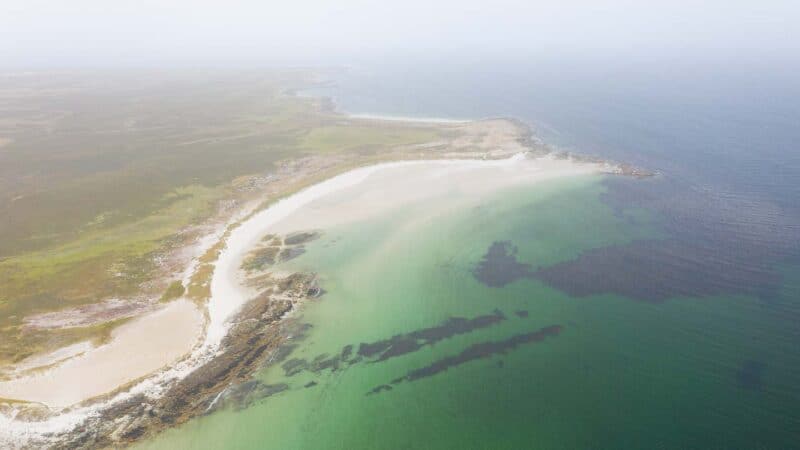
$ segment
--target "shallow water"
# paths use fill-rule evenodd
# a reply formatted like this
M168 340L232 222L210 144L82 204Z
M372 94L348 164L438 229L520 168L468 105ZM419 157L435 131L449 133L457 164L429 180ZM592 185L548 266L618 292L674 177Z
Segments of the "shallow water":
M800 436L800 207L800 84L779 67L577 66L501 61L449 65L405 62L338 75L339 87L328 92L346 112L465 118L512 116L528 121L549 143L636 164L661 173L656 179L637 180L615 177L590 177L521 189L407 226L408 219L425 211L411 208L368 222L330 231L291 265L321 272L327 294L305 307L299 323L311 324L284 363L264 370L260 394L236 398L224 409L146 443L149 448L649 448L797 448Z
M778 310L751 296L687 298L658 303L604 293L574 297L542 280L540 269L558 267L588 250L662 238L665 229L649 212L636 208L616 210L600 200L609 191L601 176L583 176L510 191L446 213L429 215L437 205L425 202L393 211L376 219L330 230L288 266L320 272L326 294L303 307L294 348L283 362L260 373L261 388L250 384L222 410L163 434L142 448L602 448L741 447L760 444L786 448L799 438L793 404L800 361L793 349L798 329L785 315L798 313L791 300L798 294L798 285L776 295ZM515 266L513 278L491 268Z

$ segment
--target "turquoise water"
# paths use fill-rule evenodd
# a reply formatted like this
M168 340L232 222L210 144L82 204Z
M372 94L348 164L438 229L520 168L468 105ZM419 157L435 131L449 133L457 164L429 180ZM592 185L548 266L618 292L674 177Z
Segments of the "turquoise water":
M291 354L258 374L262 385L285 386L268 396L253 394L140 445L152 449L205 448L257 449L550 448L792 448L800 438L797 409L800 360L796 351L799 283L785 282L767 305L755 295L710 295L653 301L609 293L566 293L576 289L557 276L575 271L569 263L598 250L668 238L668 229L652 210L616 207L603 200L610 189L602 177L584 176L515 190L437 214L437 205L427 202L399 209L377 219L328 231L286 268L319 272L326 294L301 308ZM796 268L781 266L786 280L798 280ZM608 277L600 262L589 276Z

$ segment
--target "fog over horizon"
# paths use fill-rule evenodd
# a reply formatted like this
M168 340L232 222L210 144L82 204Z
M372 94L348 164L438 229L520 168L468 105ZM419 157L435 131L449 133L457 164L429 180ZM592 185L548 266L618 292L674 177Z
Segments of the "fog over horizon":
M128 1L78 0L67 2L40 0L5 0L0 6L0 69L106 67L327 65L352 63L361 60L391 60L412 57L442 58L496 58L573 59L581 61L616 59L675 61L710 60L724 62L795 62L800 49L800 3L786 0L746 1L677 1L585 0L541 1L498 0L491 2L468 0L382 2L365 0L265 2L251 0L209 1Z

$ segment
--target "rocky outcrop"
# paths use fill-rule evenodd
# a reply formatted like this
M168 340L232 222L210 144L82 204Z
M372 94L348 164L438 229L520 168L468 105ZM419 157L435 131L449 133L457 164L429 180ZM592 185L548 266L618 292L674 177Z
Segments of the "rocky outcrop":
M59 440L58 447L89 448L122 447L169 427L183 423L194 417L205 414L227 404L246 405L255 400L287 390L288 385L268 385L252 379L253 373L264 367L267 361L279 364L287 355L281 349L288 335L283 326L286 315L296 307L298 302L319 291L314 274L296 273L277 280L260 295L246 304L236 317L216 356L184 378L175 382L163 395L155 399L140 394L105 408L100 415L87 420L64 440Z

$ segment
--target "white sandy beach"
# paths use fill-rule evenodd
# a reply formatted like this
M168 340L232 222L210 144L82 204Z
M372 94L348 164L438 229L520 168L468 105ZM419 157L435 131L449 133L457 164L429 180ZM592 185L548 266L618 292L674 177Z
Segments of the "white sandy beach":
M598 173L607 169L604 165L545 156L531 159L522 153L509 158L496 160L459 159L391 162L355 169L302 190L253 215L232 231L216 263L211 283L211 292L206 319L193 303L182 299L132 321L115 330L109 343L96 348L71 348L58 355L75 354L78 349L83 353L43 371L0 383L0 397L42 403L52 408L65 407L112 391L127 383L159 371L179 359L184 361L132 390L141 391L170 379L184 376L213 356L229 327L228 321L253 295L243 284L240 267L244 258L266 234L324 229L369 218L412 203L436 198L473 199L494 194L503 189L532 184L556 178ZM80 411L71 411L70 420L57 423L58 416L43 423L16 424L13 420L4 420L8 427L0 432L0 443L18 433L37 434L36 430L56 431L75 424ZM204 322L207 326L204 343L198 345ZM192 356L184 358L193 350Z
M445 199L445 204L438 204L437 209L459 206L459 200L470 201L494 194L501 190L518 186L529 185L556 178L593 173L601 170L601 165L554 158L548 156L532 159L520 154L510 158L497 160L463 160L413 161L377 166L363 176L356 185L343 186L338 190L319 197L306 205L299 211L274 224L269 231L274 233L285 234L296 231L323 229L369 219L417 202Z
M305 189L256 214L232 232L226 247L218 259L211 286L212 297L209 306L210 322L206 344L213 345L224 337L227 327L225 322L249 299L248 292L242 285L239 275L239 269L246 254L267 234L322 229L366 219L404 205L457 191L463 196L471 198L492 194L501 189L536 183L560 177L573 176L600 172L604 168L600 164L581 162L547 156L531 159L521 153L510 158L498 160L423 160L386 163L355 169Z
M81 345L81 354L49 369L0 383L0 397L44 404L50 407L66 407L90 398L108 393L127 383L147 375L171 363L190 352L202 333L203 315L194 304L186 300L178 300L158 310L138 318L114 330L109 343L89 349Z

